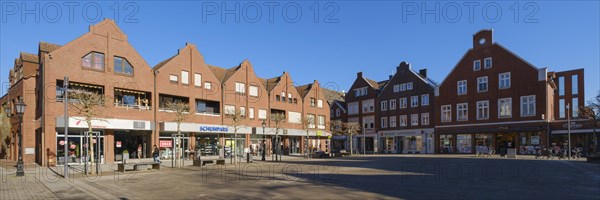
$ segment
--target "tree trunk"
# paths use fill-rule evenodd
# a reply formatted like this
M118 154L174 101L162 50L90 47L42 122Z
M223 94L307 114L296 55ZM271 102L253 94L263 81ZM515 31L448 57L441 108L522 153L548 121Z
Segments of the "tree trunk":
M93 143L92 126L91 119L87 119L89 120L87 122L89 126L88 131L89 134L87 135L89 136L88 141L89 139L88 146L89 150L86 149L86 151L90 152L89 155L90 163L89 168L90 166L90 172L91 174L95 173L94 166L93 168L94 160L94 147ZM88 159L87 157L86 159Z

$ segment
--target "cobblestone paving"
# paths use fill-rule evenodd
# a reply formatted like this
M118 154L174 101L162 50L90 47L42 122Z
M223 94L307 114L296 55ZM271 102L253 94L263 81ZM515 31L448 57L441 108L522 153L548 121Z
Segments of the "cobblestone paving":
M26 199L35 200L57 199L59 198L43 184L39 178L39 173L27 171L26 176L22 177L17 177L14 169L8 168L0 167L0 173L2 177L0 184L0 199L5 200L10 200L15 199L22 200Z

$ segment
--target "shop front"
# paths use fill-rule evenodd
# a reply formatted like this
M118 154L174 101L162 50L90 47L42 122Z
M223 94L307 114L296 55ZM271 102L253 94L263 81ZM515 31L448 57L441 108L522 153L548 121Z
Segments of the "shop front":
M336 136L332 136L331 141L332 146L331 147L331 151L334 152L338 152L341 150L345 150L346 152L350 152L347 136L345 135L334 135Z
M594 135L594 130L590 128L591 129L577 129L571 130L571 148L580 148L584 157L593 153L594 153L594 149L599 147L596 147L597 139ZM557 146L561 148L561 149L568 148L569 143L568 130L552 130L550 140L550 146ZM600 135L600 129L596 129L595 133ZM598 152L600 149L597 149Z
M433 142L432 138L434 129L430 128L430 129L401 130L381 131L379 133L380 147L381 153L402 154L414 154L433 153Z
M102 163L111 163L122 160L126 156L130 158L145 157L149 154L151 142L151 121L116 119L97 119L92 121L93 130L89 133L87 123L80 117L73 117L69 118L69 135L66 141L65 138L64 118L58 117L56 120L56 159L58 165L64 165L65 161L65 152L64 148L67 144L67 162L70 164L83 164L87 161L92 161L90 156L92 152L96 161ZM141 147L139 155L138 153L138 147Z
M501 126L497 128L462 128L461 130L453 129L436 129L436 144L438 153L447 154L474 154L478 152L488 152L492 150L499 154L506 154L509 149L515 149L517 154L526 155L535 154L537 150L544 145L547 137L546 131L543 126Z

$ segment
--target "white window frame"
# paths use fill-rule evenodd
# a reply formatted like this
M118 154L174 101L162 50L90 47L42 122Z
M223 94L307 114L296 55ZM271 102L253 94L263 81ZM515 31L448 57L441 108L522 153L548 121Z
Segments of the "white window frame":
M389 127L393 127L392 128L396 127L396 116L390 116L389 119Z
M258 86L252 85L250 85L249 88L249 95L254 97L258 97Z
M258 109L258 118L261 119L266 119L267 117L267 110L263 109Z
M468 121L468 103L461 103L456 105L457 109L457 121ZM462 119L461 117L462 115Z
M525 96L521 96L520 99L520 116L523 117L527 117L536 116L536 95L529 95ZM529 107L531 106L533 109L533 113L526 113L523 111L527 111L529 110L525 107ZM527 104L528 104L530 105L526 105ZM533 99L530 99L531 98Z
M411 96L411 107L418 107L419 103L419 96ZM416 97L416 101L415 99Z
M474 60L473 63L473 71L477 71L481 70L481 60Z
M181 73L181 83L187 85L189 84L189 72L184 70L182 70Z
M408 82L406 86L407 91L408 90L412 90L413 88L413 83L412 82Z
M430 121L429 114L430 113L421 113L421 124L424 125L429 125L429 119Z
M352 103L348 103L348 114L351 115L358 114L359 112L359 103L357 102L350 102Z
M419 114L411 114L411 126L418 126L419 124Z
M198 87L202 87L202 75L198 73L195 73L194 76L194 85Z
M476 108L477 106L476 115L476 119L479 120L485 120L489 119L490 109L489 100L484 100L486 101L477 101L476 104L477 102ZM484 109L485 109L485 114L487 114L483 117L481 117L481 110Z
M498 99L498 118L511 118L512 116L513 109L512 108L512 98L500 98L502 99ZM510 111L509 115L504 116L500 115L502 114L502 103L500 103L504 101L507 101L510 109Z
M491 57L487 57L486 59L485 57L483 64L484 64L483 68L484 66L484 69L488 69L492 68L493 64L492 62L492 58ZM487 65L487 61L489 61L489 65Z
M511 72L507 72L503 73L500 73L498 76L499 83L498 84L498 88L501 89L509 89L511 86ZM503 88L503 80L506 80L504 79L508 79L508 86L504 86ZM503 75L507 75L507 77L504 77L503 79Z
M240 109L240 115L243 117L247 116L246 115L246 108L243 106L241 106Z
M396 103L396 99L390 99L389 102L389 109L391 110L395 110L397 105Z
M429 94L425 94L421 95L421 106L428 106L429 104Z
M459 80L461 81L457 81L457 95L466 95L467 93L467 80ZM461 88L464 88L463 93L461 93ZM463 83L464 83L464 85L460 85Z
M382 117L381 120L381 124L380 122L381 128L387 128L387 119L389 118L385 117Z
M406 127L408 123L407 120L407 115L400 115L399 118L399 126L402 127Z
M249 109L248 115L250 119L254 119L254 109L255 108L251 107Z
M319 108L323 108L323 100L319 99L317 101L317 107ZM288 97L291 96L290 94ZM289 99L291 99L290 97Z
M400 91L406 91L406 83L402 83L401 85L400 83Z
M340 108L336 108L335 115L336 113L336 117L340 117L341 109Z
M387 103L389 103L385 100L380 102L381 107L381 111L387 111Z
M488 76L484 76L482 77L478 77L477 80L477 92L479 93L483 92L487 92L489 87L488 80ZM480 84L485 84L485 89L483 90L480 86L482 85Z
M441 122L452 122L452 106L450 105L442 105L441 108ZM448 119L445 119L446 113L448 113Z
M245 83L235 82L235 89L236 93L246 94L245 93Z
M211 90L212 88L212 83L207 81L207 82L204 83L204 89Z
M234 115L236 111L236 109L234 105L224 105L224 114L227 115Z
M400 91L400 86L401 85L397 84L393 86L393 92L396 93Z
M170 74L169 79L171 82L176 82L177 84L178 80L178 76L173 74Z
M407 108L407 98L405 97L401 98L399 100L400 107L401 109L406 108Z

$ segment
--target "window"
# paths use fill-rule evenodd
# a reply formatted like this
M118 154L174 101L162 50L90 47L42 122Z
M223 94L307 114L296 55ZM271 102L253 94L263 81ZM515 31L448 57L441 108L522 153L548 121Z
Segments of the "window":
M267 111L264 109L258 109L258 118L261 119L266 119L267 117Z
M558 92L559 90L559 95L562 96L565 94L565 78L561 76L561 77L558 78L559 85Z
M467 121L468 119L468 103L460 103L462 104L457 104L457 121Z
M359 113L359 109L358 102L353 102L348 104L348 114L353 115L353 114L357 114Z
M251 96L258 97L258 87L253 85L250 85L249 88L249 95Z
M307 118L310 123L308 124L308 128L315 128L315 115L311 114L309 114L308 113Z
M489 101L485 100L487 101L478 101L477 104L477 120L480 120L489 119Z
M401 85L397 84L393 86L393 92L396 93L400 91L400 86Z
M124 58L115 56L114 59L114 72L117 73L131 75L133 75L133 68L129 62Z
M389 127L396 127L396 116L392 116L390 117L389 118Z
M572 98L572 108L571 106L572 114L572 118L577 118L578 116L579 107L578 106L578 98Z
M389 118L385 117L382 117L381 120L381 128L387 128L387 119Z
M400 108L406 108L407 106L407 99L405 96L404 98L400 98L399 100Z
M368 100L364 100L362 103L363 112L365 113L369 113L374 112L374 100L372 99Z
M310 105L311 107L315 107L316 105L316 99L314 98L310 98Z
M507 73L503 73L499 74L499 89L505 89L510 88L511 83L510 82L510 72L505 72Z
M535 95L531 95L527 96L522 96L521 99L521 108L520 106L521 111L521 115L522 117L529 116L535 116L535 105L536 107L535 100Z
M413 83L412 82L408 82L406 86L407 91L408 90L412 90L413 88Z
M317 99L317 107L319 108L323 108L323 100L319 99L318 101ZM290 99L291 101L291 98Z
M195 73L194 76L194 85L200 87L202 87L202 75L197 73Z
M96 70L100 70L103 71L104 69L104 54L96 52L91 52L82 58L82 67Z
M237 93L245 94L245 84L243 83L236 82L235 85L235 89Z
M492 58L490 57L486 58L484 60L484 69L488 69L492 67Z
M321 115L319 115L318 118L318 127L316 128L321 129L325 129L325 116Z
M375 118L372 116L368 117L363 118L363 127L366 129L373 129L375 128L374 125Z
M277 102L281 101L281 96L280 95L276 95L276 101L279 101Z
M286 101L286 95L285 97L286 93L285 92L281 92L281 100L284 104ZM311 105L312 107L312 104Z
M339 109L341 108L336 108L335 115L336 117L340 117L341 110Z
M296 112L288 111L288 115L289 115L288 119L288 123L301 123L302 114L298 112Z
M559 118L565 118L565 100L563 99L559 99Z
M421 95L421 104L422 106L426 106L429 105L429 94L423 94L425 95Z
M411 114L411 126L418 126L419 122L419 114Z
M462 95L467 94L467 82L466 80L462 80L457 82L457 93L458 95Z
M473 70L475 71L479 71L481 68L481 64L480 60L477 60L473 61Z
M355 97L363 96L367 95L367 87L363 87L361 88L355 89Z
M241 108L240 106L240 115L243 117L247 116L246 115L246 108L242 106Z
M212 89L212 85L211 82L205 82L204 87L205 89L210 90Z
M478 77L477 80L477 91L480 92L484 92L488 91L488 77L486 76L482 77Z
M220 106L219 102L215 101L196 100L196 113L203 114L219 114L220 112Z
M498 102L498 106L499 118L504 118L511 117L512 115L512 99L510 98L506 98L502 99L499 99Z
M400 115L399 118L401 128L403 126L407 126L407 116L405 115Z
M421 113L421 124L424 125L429 125L429 113Z
M419 105L419 101L418 96L411 96L411 107L417 107Z
M572 75L572 89L571 93L574 95L578 94L578 75Z
M451 122L451 105L443 105L445 106L441 106L441 121L444 122Z
M254 108L250 107L249 109L249 113L248 114L250 119L254 119Z
M401 85L400 83L400 91L405 91L406 89L406 83L402 83Z
M234 115L236 111L235 110L235 106L231 105L226 105L224 106L225 114L228 115Z
M181 74L181 79L182 84L189 84L189 72L187 71L182 71Z
M177 83L178 81L178 76L176 75L170 75L170 78L169 78L171 82Z
M395 110L396 108L396 99L392 99L390 100L389 101L389 109L391 110Z
M381 101L381 111L386 111L387 109L387 103L389 102L385 101Z

